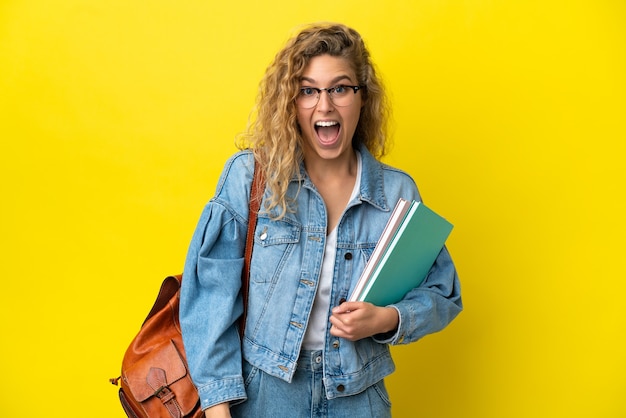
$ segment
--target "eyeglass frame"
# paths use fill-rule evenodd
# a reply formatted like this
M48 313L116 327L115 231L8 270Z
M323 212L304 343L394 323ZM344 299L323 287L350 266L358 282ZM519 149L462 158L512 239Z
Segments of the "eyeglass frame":
M301 87L299 90L298 96L296 96L296 104L303 108L308 109L314 108L319 102L321 95L322 91L326 91L329 96L330 101L336 106L343 107L348 107L351 103L346 105L342 105L336 104L333 100L333 94L337 88L349 88L353 90L354 96L360 90L362 90L367 86L363 85L349 85L339 84L332 87L325 88L309 87ZM317 91L317 94L315 104L309 107L304 107L297 103L303 90L310 89Z

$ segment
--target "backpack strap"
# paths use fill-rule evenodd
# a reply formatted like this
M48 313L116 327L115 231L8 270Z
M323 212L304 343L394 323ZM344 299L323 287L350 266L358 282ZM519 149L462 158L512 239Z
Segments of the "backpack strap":
M265 188L265 180L260 165L255 160L254 169L254 173L250 192L248 220L247 235L246 239L244 265L242 273L242 283L243 313L239 320L239 334L242 341L244 334L247 315L247 309L249 289L250 269L250 265L254 241L254 237L257 221L257 216L259 211Z

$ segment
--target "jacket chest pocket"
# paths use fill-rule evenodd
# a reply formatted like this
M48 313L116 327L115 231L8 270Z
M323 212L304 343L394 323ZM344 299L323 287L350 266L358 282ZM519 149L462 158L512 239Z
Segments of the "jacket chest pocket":
M369 245L362 245L359 249L362 259L362 260L364 264L368 262L371 257L373 252L375 248L375 244L371 244Z
M294 255L295 249L300 241L302 227L298 223L288 220L273 221L267 218L263 218L259 217L255 233L254 242L253 261L251 264L251 280L257 283L264 283L273 281L275 277L278 277L286 266L290 266L299 270L302 260L297 259Z

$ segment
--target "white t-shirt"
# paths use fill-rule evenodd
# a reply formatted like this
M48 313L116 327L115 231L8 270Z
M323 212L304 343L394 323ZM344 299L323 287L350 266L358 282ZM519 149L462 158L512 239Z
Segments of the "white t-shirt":
M329 323L330 296L332 284L336 254L337 238L337 229L336 227L327 235L320 277L316 295L312 309L311 315L303 341L302 349L309 350L323 350L325 345L325 340L326 330ZM362 167L360 154L357 150L357 175L353 190L349 202L357 197L360 188L361 172Z

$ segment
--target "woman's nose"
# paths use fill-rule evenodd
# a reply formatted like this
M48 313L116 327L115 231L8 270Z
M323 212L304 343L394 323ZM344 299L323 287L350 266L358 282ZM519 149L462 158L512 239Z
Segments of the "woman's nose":
M321 111L326 112L330 111L334 109L334 106L331 99L330 94L327 90L322 90L320 94L319 100L317 105L317 109Z

